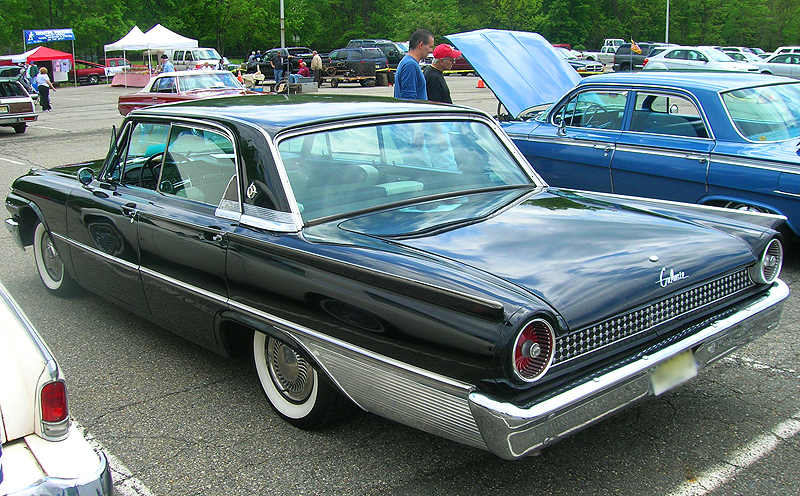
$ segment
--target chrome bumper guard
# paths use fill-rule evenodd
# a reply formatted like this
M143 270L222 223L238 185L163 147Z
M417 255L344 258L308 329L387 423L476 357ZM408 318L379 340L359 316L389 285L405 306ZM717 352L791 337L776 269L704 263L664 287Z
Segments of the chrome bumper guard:
M505 459L517 459L536 452L605 418L631 404L654 394L651 384L651 376L658 365L688 350L692 350L699 370L776 327L780 319L784 300L789 296L789 288L783 281L777 280L769 291L756 300L744 303L733 313L707 323L696 332L650 355L645 355L594 378L593 380L526 408L521 408L509 403L499 401L478 392L469 393L469 406L488 450Z
M19 226L18 222L11 218L5 219L6 227L11 234L13 240L18 247L24 251L26 250L21 239L21 235L19 231Z
M72 479L63 479L47 477L26 488L7 496L39 496L44 495L51 496L112 496L114 491L110 468L104 452L97 452L100 459L100 466L94 473L80 478Z

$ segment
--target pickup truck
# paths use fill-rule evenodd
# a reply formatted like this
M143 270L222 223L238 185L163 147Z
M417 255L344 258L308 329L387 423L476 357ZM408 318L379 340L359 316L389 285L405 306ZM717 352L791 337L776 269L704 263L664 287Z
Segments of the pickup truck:
M640 42L637 44L641 51L639 54L631 50L631 44L627 43L620 46L615 53L613 64L613 69L615 72L624 71L635 71L643 68L645 58L659 53L671 45L666 43Z
M111 58L107 59L101 59L99 64L91 62L75 59L75 69L69 71L69 77L70 81L75 81L76 77L79 83L97 84L102 80L106 79L123 70L126 67L130 67L130 63L127 59L121 58Z
M607 45L602 47L599 52L584 51L577 57L583 60L590 61L598 61L604 64L609 64L614 62L614 56L618 48L617 46Z

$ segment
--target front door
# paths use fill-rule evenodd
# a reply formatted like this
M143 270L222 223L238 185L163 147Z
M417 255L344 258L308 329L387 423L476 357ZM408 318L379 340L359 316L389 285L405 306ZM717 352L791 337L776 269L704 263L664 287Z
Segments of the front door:
M589 90L575 94L559 109L554 110L549 125L538 126L529 136L523 138L519 132L508 126L506 130L535 169L550 185L565 188L608 192L612 192L610 165L615 152L615 142L619 138L627 97L627 91Z

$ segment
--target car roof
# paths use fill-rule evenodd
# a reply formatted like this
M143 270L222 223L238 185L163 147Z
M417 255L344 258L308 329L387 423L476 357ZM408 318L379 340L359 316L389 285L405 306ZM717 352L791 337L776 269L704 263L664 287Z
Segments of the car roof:
M151 115L193 118L207 118L228 122L246 122L262 128L272 136L286 129L310 125L373 117L383 117L412 114L423 114L440 115L444 112L488 116L480 110L460 106L420 101L401 100L392 98L351 95L276 95L272 94L199 99L172 104L153 106L133 111L130 115Z
M674 72L665 71L661 72L617 72L591 76L582 80L578 85L584 85L602 83L613 83L629 85L654 85L681 88L693 91L702 91L721 92L739 88L785 83L796 83L797 81L785 77L754 73L724 72L690 72L686 71Z

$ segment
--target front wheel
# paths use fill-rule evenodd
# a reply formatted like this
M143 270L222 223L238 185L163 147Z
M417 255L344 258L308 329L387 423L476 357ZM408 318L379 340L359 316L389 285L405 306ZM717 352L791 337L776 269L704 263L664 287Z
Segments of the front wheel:
M73 292L77 285L74 280L66 271L63 262L58 253L51 235L40 221L35 228L33 248L36 265L39 276L48 291L59 296L66 296Z
M323 379L315 366L284 342L259 332L254 332L253 345L254 360L261 385L273 409L285 420L296 427L307 430L320 429L339 420L350 410L352 404L331 385Z
M88 83L92 85L98 84L100 80L100 78L99 76L95 74L91 74L88 78Z

